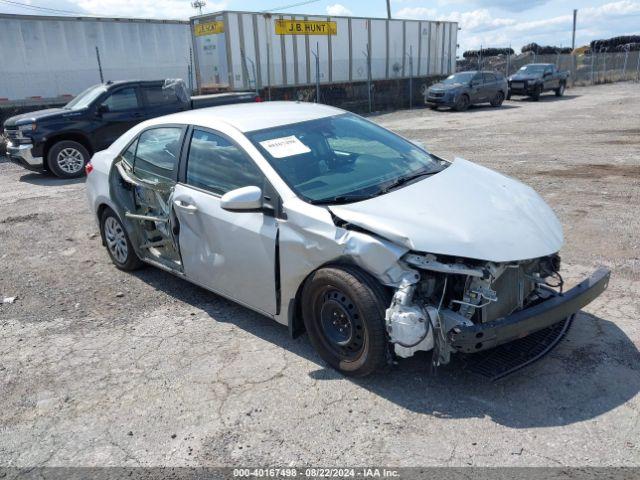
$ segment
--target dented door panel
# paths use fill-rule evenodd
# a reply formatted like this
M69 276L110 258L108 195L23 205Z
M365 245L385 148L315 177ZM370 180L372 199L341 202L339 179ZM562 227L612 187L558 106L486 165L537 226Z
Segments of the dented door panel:
M274 217L258 212L229 212L220 208L220 196L183 184L177 184L173 197L175 212L180 223L179 239L186 276L195 283L236 300L244 304L271 316L276 313L275 258L277 223Z

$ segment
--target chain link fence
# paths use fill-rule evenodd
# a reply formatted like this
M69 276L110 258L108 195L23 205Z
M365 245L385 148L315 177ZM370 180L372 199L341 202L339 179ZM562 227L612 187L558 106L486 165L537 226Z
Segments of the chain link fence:
M570 71L570 85L592 85L623 81L631 81L640 82L640 51L627 51L625 52L597 52L582 54L540 54L502 55L495 57L486 57L468 58L458 64L458 71L473 70L492 70L500 72L507 76L512 75L524 65L535 63L548 63L555 64L559 70Z

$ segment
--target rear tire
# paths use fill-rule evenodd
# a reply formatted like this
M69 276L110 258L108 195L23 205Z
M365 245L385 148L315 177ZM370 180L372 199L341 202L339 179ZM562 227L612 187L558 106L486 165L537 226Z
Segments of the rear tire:
M124 227L117 216L111 209L106 208L101 216L100 223L102 240L112 261L117 268L126 271L132 271L140 268L144 265L135 252Z
M507 93L506 98L506 100L511 100L511 93L510 89Z
M61 178L77 178L85 175L84 167L88 162L90 158L89 151L81 144L77 142L68 140L64 140L56 143L50 148L47 157L47 164L50 171L55 175Z
M469 108L470 104L470 98L465 93L458 98L455 105L453 109L459 112L465 111Z
M557 97L561 97L564 95L566 87L566 83L562 82L559 87L560 88L555 89L555 96Z
M427 106L429 107L428 108L435 111L436 110L438 110L438 105L431 104Z
M362 376L367 375L385 366L388 353L388 344L384 317L389 301L389 295L377 281L361 270L348 266L335 266L320 269L312 274L305 283L301 299L303 320L311 342L322 359L335 369L348 376Z
M497 92L495 97L491 101L490 103L492 107L500 107L504 101L505 98L503 92L499 91L500 92Z

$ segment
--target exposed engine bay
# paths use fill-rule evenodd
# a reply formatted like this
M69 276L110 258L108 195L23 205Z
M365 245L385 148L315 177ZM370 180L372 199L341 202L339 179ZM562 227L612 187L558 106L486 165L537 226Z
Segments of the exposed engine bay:
M426 254L408 253L402 258L406 263L420 272L420 279L413 283L406 281L396 290L391 305L386 312L386 327L396 355L400 357L410 357L417 351L428 351L434 349L433 362L435 366L449 363L451 354L457 351L451 341L451 334L463 327L485 324L504 318L515 312L532 306L562 292L563 280L559 273L560 257L556 254L536 259L504 263L485 262ZM480 336L476 346L479 351L483 346Z

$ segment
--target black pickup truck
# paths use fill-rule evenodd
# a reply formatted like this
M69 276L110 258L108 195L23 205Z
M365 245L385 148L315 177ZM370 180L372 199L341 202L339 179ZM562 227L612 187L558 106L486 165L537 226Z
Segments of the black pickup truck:
M508 79L509 85L509 91L507 99L514 95L530 96L534 101L538 101L543 93L547 91L553 91L558 98L564 94L569 76L569 72L559 71L554 64L529 64L524 66Z
M249 92L227 93L190 97L182 80L160 80L156 81L127 81L109 82L90 87L63 107L36 111L8 118L4 124L4 133L7 140L7 154L10 159L32 170L45 170L64 178L72 178L84 175L84 166L95 152L105 149L122 134L136 124L148 119L185 110L235 103L261 101L257 94Z

